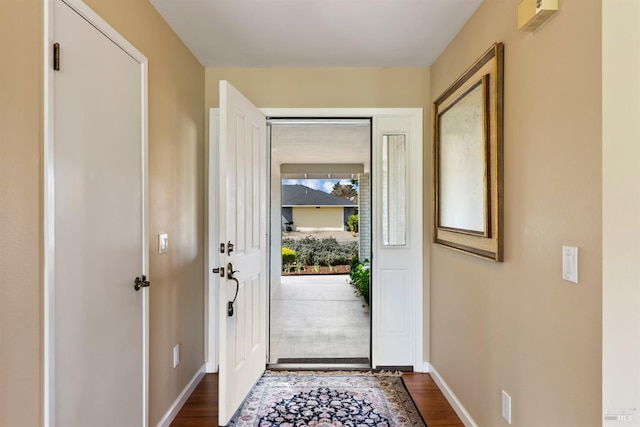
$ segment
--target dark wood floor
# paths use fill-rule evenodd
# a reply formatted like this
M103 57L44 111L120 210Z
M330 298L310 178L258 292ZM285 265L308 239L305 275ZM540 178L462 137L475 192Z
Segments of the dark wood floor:
M428 427L463 427L462 423L429 374L419 373L403 373L403 378L408 389ZM218 413L217 409L218 397L218 379L216 374L207 374L196 388L171 425L175 427L218 427Z

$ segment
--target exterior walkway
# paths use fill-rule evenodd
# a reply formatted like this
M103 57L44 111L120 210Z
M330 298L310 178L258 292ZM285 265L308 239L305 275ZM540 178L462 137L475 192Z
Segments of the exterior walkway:
M349 283L349 275L327 275L323 276L283 276L280 287L276 291L271 301L270 363L279 363L280 358L370 358L370 322L369 307L365 305L361 297L354 295L354 289Z

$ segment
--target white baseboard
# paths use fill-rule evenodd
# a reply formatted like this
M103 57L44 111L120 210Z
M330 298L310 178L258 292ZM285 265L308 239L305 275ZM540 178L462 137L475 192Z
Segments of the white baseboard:
M428 373L432 370L431 365L429 362L423 362L422 366L417 367L416 372L427 373Z
M188 399L205 374L206 364L203 364L196 373L189 383L185 387L157 425L157 427L169 427L172 422Z
M205 363L206 369L205 373L216 373L218 372L218 368L217 364L207 362Z
M459 400L433 366L429 363L428 371L458 416L466 427L478 427L477 423L475 422Z

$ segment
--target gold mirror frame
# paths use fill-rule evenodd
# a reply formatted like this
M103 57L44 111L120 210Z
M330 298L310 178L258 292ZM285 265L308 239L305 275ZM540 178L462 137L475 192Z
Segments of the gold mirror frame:
M503 93L503 43L495 43L447 89L433 103L434 180L434 192L433 215L434 219L433 240L437 244L499 262L503 260Z

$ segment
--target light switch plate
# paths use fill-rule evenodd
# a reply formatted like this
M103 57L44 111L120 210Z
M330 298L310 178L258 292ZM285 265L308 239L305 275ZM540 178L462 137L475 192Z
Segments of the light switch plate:
M562 259L563 273L562 277L564 280L572 282L578 284L578 247L564 246L562 248Z
M512 423L511 414L511 396L508 394L503 390L502 391L502 417L510 424Z
M159 254L163 254L167 252L168 248L168 234L166 233L162 233L158 235L158 250Z

